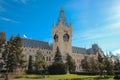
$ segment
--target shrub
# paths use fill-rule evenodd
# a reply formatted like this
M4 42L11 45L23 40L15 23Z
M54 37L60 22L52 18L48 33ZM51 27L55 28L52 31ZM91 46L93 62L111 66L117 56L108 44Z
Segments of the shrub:
M48 67L48 70L49 74L66 74L67 72L67 67L65 63L59 62L55 62L57 63L54 63Z
M120 72L115 72L114 75L114 79L120 79Z

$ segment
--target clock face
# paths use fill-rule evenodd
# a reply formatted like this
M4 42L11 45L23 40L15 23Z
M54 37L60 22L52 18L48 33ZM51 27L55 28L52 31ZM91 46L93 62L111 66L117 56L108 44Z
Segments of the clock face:
M58 35L56 33L54 36L54 41L57 42L58 42Z
M63 39L65 41L69 41L69 36L66 32L66 34L64 34Z

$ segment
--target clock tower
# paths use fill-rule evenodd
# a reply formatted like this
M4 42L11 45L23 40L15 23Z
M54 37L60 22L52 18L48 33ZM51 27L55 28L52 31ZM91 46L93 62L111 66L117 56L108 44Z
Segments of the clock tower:
M64 12L63 8L61 8L59 18L58 16L58 21L56 26L53 26L52 31L53 45L53 53L55 53L57 48L58 47L63 57L63 59L66 54L71 54L72 52L72 48L71 44L72 40L72 25L70 25L72 24L68 25L66 18L64 14Z

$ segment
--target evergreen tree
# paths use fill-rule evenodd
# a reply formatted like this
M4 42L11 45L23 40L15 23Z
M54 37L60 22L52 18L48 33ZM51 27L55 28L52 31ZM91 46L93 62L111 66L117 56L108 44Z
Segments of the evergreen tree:
M4 49L4 45L6 40L5 37L5 33L0 33L0 72L2 70L4 63L2 56L3 52L2 50Z
M65 63L63 63L62 58L62 56L60 52L58 47L57 46L57 51L56 51L53 64L48 67L49 74L66 74L67 72L67 68Z
M106 70L108 76L109 75L113 75L114 71L113 73L113 62L109 60L109 58L108 57L104 57L104 63L103 61L104 66L104 70Z
M5 33L1 33L0 36L0 54L1 52L3 47L3 43L4 45L6 40L5 37Z
M69 54L67 54L67 60L66 58L67 63L66 61L67 67L70 73L73 72L75 72L75 68L76 68L75 62Z
M114 63L114 70L116 71L120 71L120 62L119 58L116 58L116 61Z
M98 71L100 76L104 75L104 71L105 71L103 62L100 62L98 63L99 67L99 71Z
M114 63L114 73L115 71L114 75L114 79L117 79L115 80L120 79L120 62L119 58L116 58L115 62Z
M24 60L23 59L24 55L22 53L22 44L20 36L19 35L15 37L12 36L5 46L5 50L4 55L3 55L6 62L6 66L8 70L8 71L13 72L17 70L19 68L23 68L24 66Z
M89 72L90 68L88 60L88 57L86 56L85 55L84 59L81 60L81 65L83 70L87 72Z
M31 54L29 57L28 68L27 74L28 73L33 73L33 62Z
M58 63L54 63L48 67L49 74L66 74L67 72L67 68L65 64L66 63L60 62L56 62Z
M6 49L7 53L5 56L7 55L7 57L6 64L8 65L6 65L7 69L9 72L13 72L17 66L17 59L14 48L16 46L13 45L14 41L14 37L11 37L10 41L7 42L6 48L7 50Z
M55 62L64 62L62 60L62 56L58 47L57 46L57 50L55 54L54 61Z
M41 74L45 72L47 68L47 63L46 65L45 59L41 52L41 51L38 50L35 56L35 67L36 73L40 73Z
M23 49L22 51L22 41L20 37L20 35L16 36L14 41L15 43L14 42L15 46L15 50L14 48L17 60L17 67L20 68L24 68L25 66L24 62L25 63L24 59L24 55L22 53Z
M98 61L93 58L95 57L90 57L89 60L89 68L90 72L97 73L99 70L99 62Z

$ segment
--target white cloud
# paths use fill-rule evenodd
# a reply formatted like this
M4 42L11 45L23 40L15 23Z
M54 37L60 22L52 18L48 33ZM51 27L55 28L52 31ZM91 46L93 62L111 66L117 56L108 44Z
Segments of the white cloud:
M113 55L120 55L120 49L113 51Z
M107 27L105 27L111 30L115 30L120 29L120 22L116 22L111 24Z
M24 34L23 37L25 38L29 38Z
M107 22L113 20L119 20L120 18L120 14L115 14L111 16L104 19L103 22Z
M20 23L18 21L8 18L4 17L0 17L0 20L9 22L18 23Z

